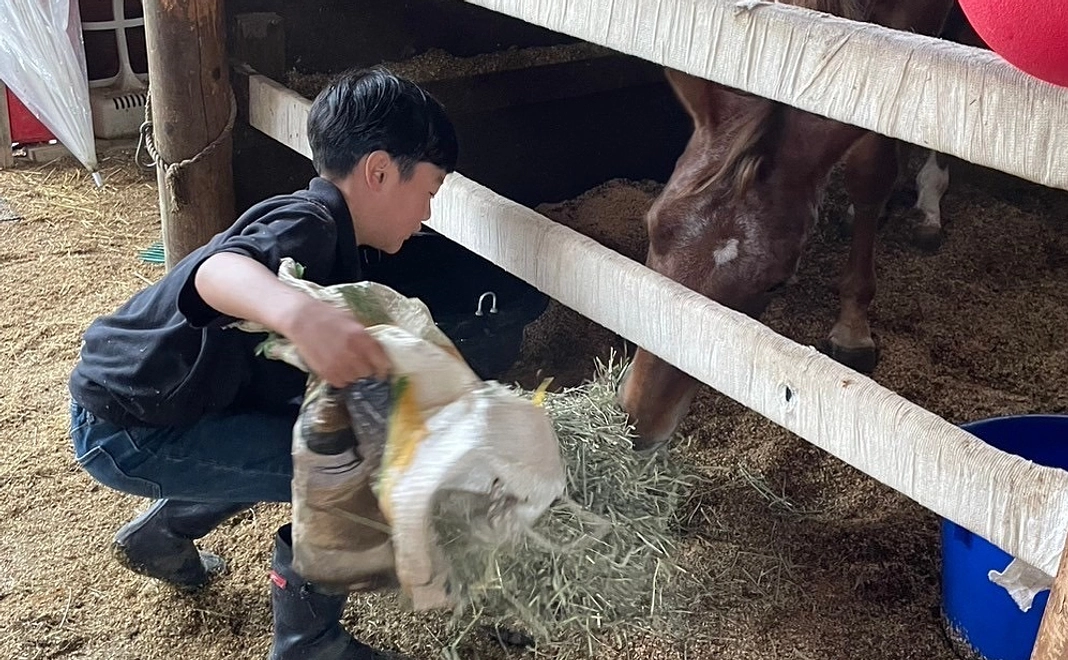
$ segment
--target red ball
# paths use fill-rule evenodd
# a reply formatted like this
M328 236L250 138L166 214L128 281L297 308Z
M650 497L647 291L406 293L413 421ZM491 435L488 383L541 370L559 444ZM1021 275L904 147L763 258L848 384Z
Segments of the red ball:
M1061 0L959 0L960 5L972 26L990 49L1021 70L1035 77L1054 84L1068 87L1068 4Z

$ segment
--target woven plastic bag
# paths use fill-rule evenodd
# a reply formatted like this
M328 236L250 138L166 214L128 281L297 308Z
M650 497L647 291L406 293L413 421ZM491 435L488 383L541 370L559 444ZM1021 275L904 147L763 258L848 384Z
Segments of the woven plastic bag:
M385 350L393 366L389 384L366 381L338 391L310 374L301 414L294 428L293 531L295 569L305 578L320 585L347 591L376 587L395 579L416 610L451 606L448 568L433 532L432 516L445 497L453 510L459 501L466 507L473 534L506 536L521 526L529 527L565 491L565 475L559 445L550 420L542 408L498 383L480 380L437 326L423 302L405 297L380 283L364 282L323 287L300 279L301 268L289 258L279 268L279 279L317 298L353 312ZM272 332L259 348L265 355L308 371L294 348L285 338ZM249 332L265 332L263 326L243 321L235 325Z

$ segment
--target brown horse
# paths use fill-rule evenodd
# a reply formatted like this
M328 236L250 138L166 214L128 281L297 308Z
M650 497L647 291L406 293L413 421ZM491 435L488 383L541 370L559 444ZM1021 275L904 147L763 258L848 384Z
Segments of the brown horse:
M875 292L873 249L876 228L899 172L896 140L669 69L668 80L695 124L693 133L666 186L646 214L649 237L647 266L728 307L759 318L773 293L793 278L805 239L817 217L821 195L831 168L845 156L844 183L854 210L850 255L840 285L841 312L828 337L827 348L833 357L859 370L873 369L877 353L866 314ZM665 442L687 412L698 382L645 350L638 350L620 389L621 402L637 428L639 449ZM930 35L939 35L954 0L797 0L790 3L851 18Z

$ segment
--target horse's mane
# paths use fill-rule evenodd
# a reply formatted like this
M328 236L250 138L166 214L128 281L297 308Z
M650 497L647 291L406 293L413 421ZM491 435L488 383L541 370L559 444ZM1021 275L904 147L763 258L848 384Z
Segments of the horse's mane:
M732 198L737 199L746 193L758 175L765 159L765 147L775 135L787 106L767 99L761 99L763 102L756 111L736 119L720 129L729 134L733 134L730 146L721 166L707 177L697 180L691 190L695 194L725 182L731 182L730 193ZM839 16L853 20L862 21L867 18L870 0L775 0L783 4L789 4ZM744 96L758 97L738 92Z

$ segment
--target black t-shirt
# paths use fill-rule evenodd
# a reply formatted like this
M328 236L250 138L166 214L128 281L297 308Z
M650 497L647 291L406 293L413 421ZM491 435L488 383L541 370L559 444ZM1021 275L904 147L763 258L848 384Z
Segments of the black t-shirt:
M97 416L121 426L187 426L212 412L260 410L280 413L302 395L307 376L292 366L255 355L255 348L266 336L224 326L237 320L219 313L204 302L194 287L194 275L202 262L217 252L231 252L249 256L276 273L283 257L290 257L305 267L303 278L326 286L361 279L357 246L350 214L341 192L326 179L314 178L306 190L270 198L248 209L235 224L183 259L159 281L136 294L113 314L96 319L85 333L79 361L68 383L74 400Z

